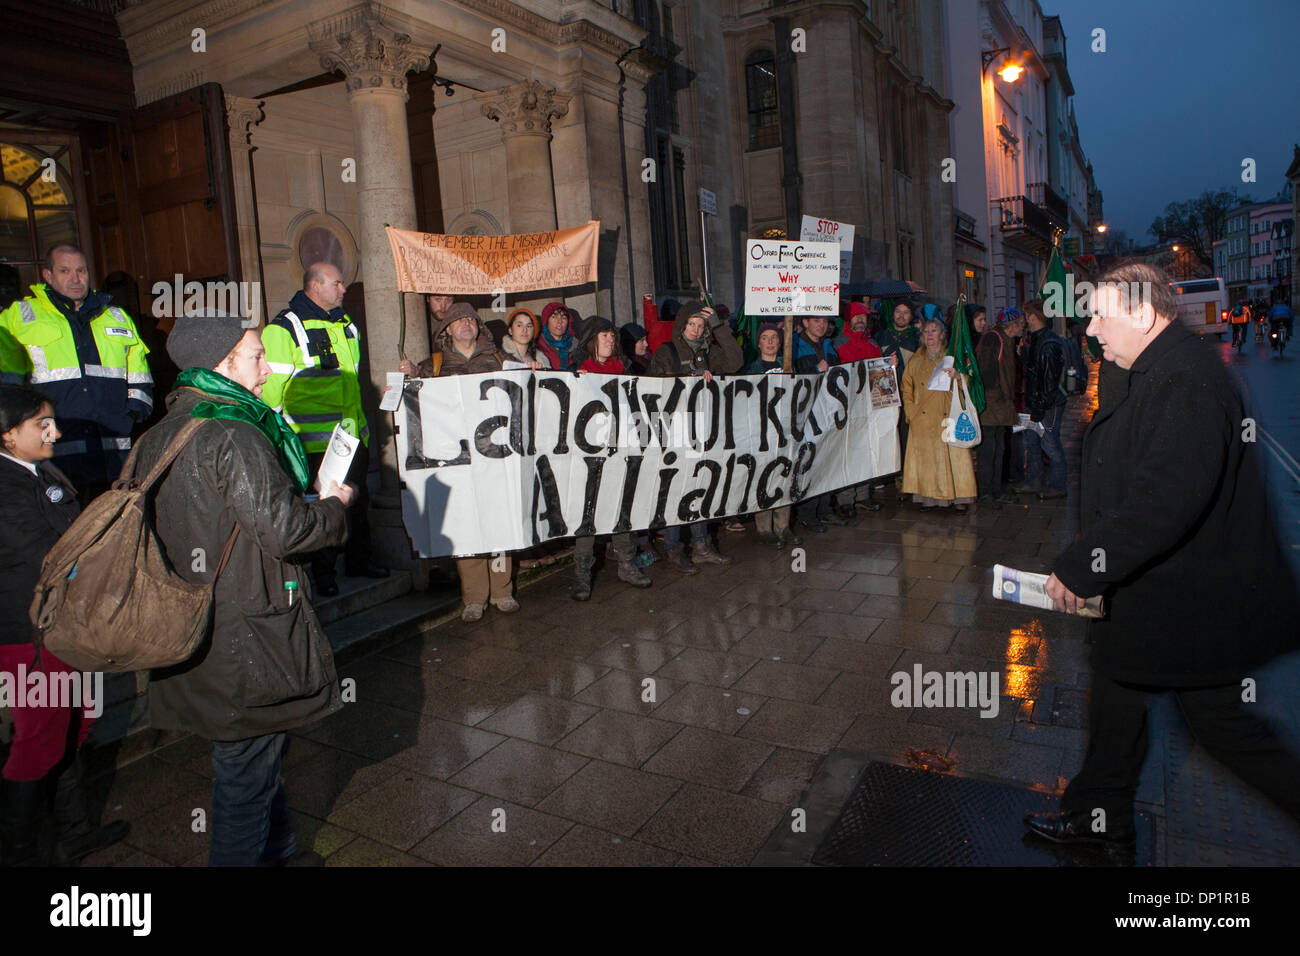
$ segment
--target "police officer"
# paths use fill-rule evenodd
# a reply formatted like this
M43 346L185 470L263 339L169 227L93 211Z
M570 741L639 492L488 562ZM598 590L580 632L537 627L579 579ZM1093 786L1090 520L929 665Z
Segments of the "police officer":
M263 388L262 401L279 411L304 445L311 471L318 471L336 424L364 443L354 455L347 480L358 489L357 505L349 510L349 535L346 550L345 572L348 576L387 577L390 571L372 561L366 483L369 431L361 401L359 380L360 344L358 331L342 308L345 287L340 271L331 263L313 263L304 274L302 290L295 294L288 305L263 329L262 338L272 373ZM332 549L314 554L311 567L318 595L336 596L338 588L335 576L336 550Z
M13 303L0 316L0 383L37 385L59 408L62 439L55 448L55 465L75 484L83 505L117 479L130 449L132 427L150 416L153 409L153 381L146 358L149 350L126 311L110 304L110 297L90 288L86 259L80 248L70 243L58 243L47 252L41 272L44 282L32 285L31 295Z

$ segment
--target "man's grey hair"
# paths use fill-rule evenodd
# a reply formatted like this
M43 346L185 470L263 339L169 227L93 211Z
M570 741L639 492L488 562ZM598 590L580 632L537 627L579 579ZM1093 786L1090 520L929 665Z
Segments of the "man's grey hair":
M1106 273L1097 284L1096 294L1107 288L1113 288L1117 291L1121 308L1130 313L1134 313L1144 304L1149 303L1153 308L1155 314L1172 322L1176 320L1178 315L1177 301L1170 285L1170 275L1163 270L1142 262L1129 262L1120 264Z

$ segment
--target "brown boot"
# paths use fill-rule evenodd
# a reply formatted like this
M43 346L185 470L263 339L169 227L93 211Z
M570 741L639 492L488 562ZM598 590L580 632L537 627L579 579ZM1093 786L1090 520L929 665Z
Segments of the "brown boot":
M691 561L695 564L731 565L733 558L720 554L712 545L707 538L693 546Z
M699 573L699 569L693 566L686 557L682 545L675 548L664 550L664 563L673 570L686 575L693 575Z

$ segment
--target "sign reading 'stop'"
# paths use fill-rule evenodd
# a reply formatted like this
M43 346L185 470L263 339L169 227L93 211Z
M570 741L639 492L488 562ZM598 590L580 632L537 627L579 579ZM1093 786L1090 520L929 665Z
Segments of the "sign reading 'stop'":
M814 242L790 240L748 240L746 251L746 275L745 314L751 316L817 315L836 316L839 310L840 250L838 241Z
M494 294L498 292L524 292L584 284L596 281L599 222L594 220L581 227L537 233L498 236L429 234L387 227L400 292L468 294Z

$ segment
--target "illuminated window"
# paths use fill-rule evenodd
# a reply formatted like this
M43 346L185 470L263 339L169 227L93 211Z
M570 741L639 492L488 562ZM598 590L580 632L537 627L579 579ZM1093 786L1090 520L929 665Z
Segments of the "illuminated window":
M9 141L0 143L0 161L3 167L3 179L0 183L0 261L18 270L24 286L39 281L39 263L46 250L58 242L79 243L74 197L67 187L74 181L70 163L70 146L66 144L43 144Z

